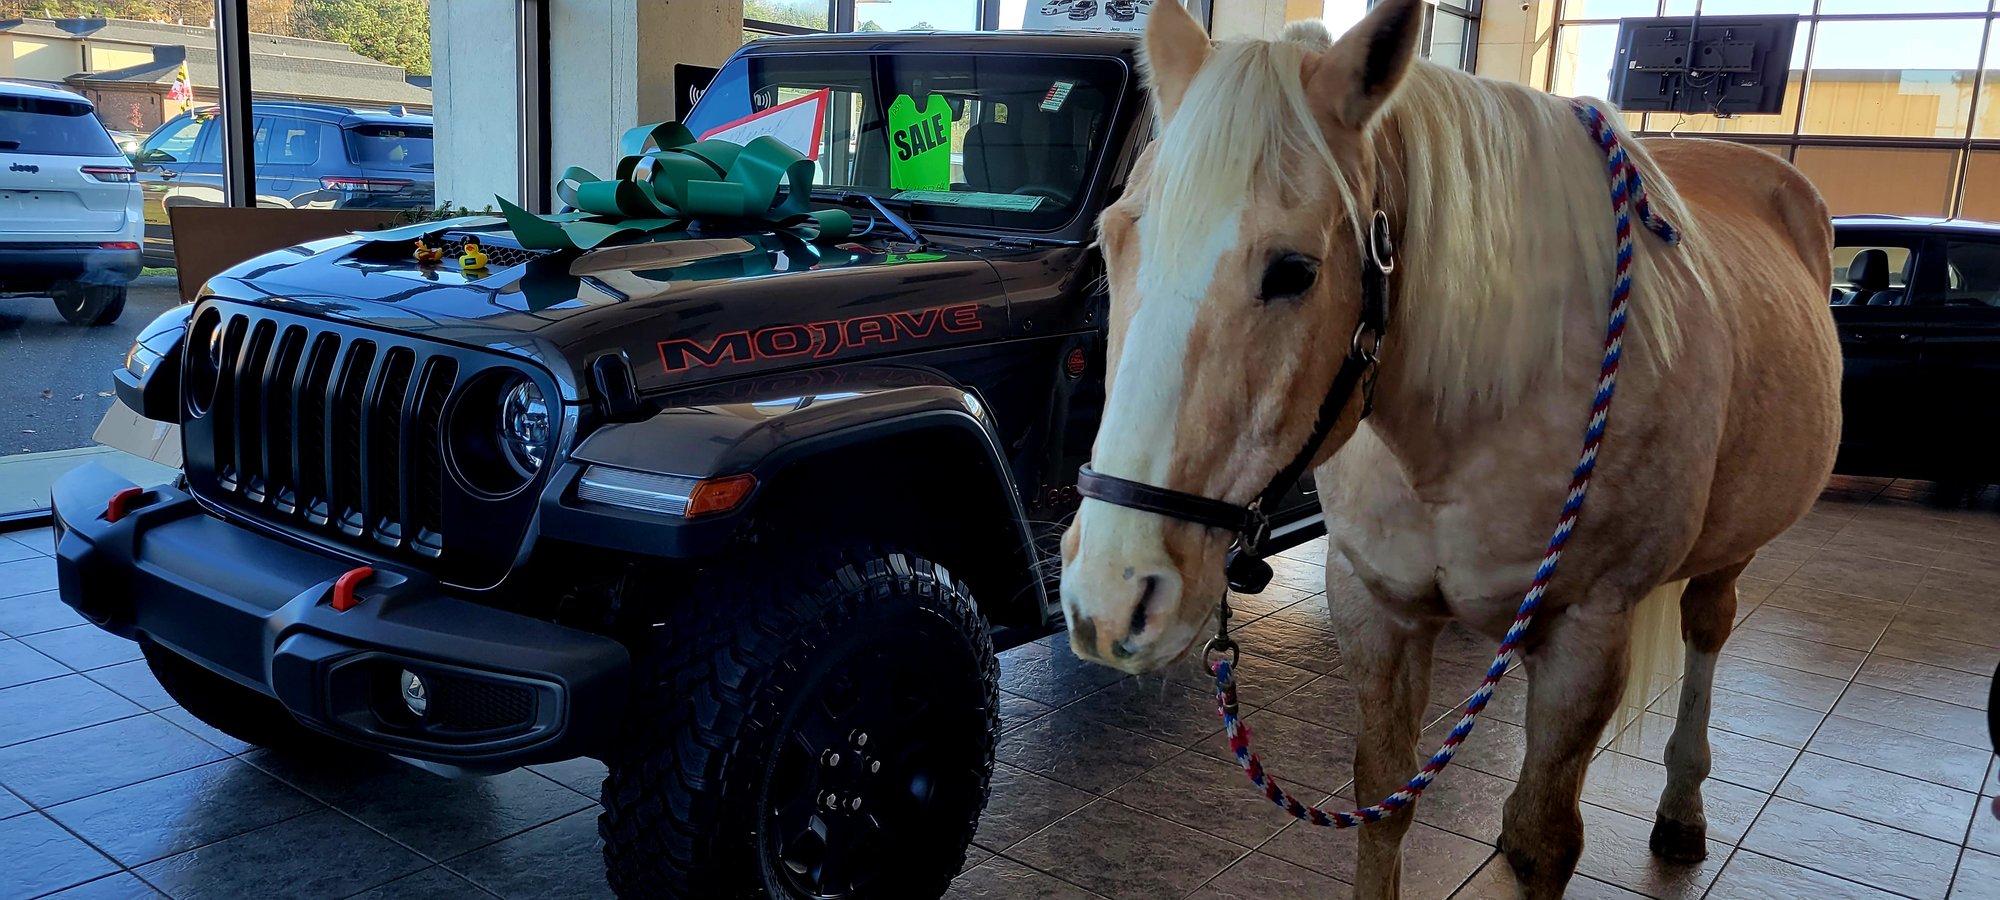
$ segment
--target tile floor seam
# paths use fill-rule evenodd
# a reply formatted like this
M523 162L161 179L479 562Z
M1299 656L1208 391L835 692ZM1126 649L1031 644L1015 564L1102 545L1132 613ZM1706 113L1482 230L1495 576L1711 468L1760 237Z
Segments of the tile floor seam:
M99 855L116 867L116 871L99 875L84 881L62 886L35 896L43 897L108 877L123 873L129 873L150 887L152 885L107 851L100 847L29 799L14 792L16 797L30 806L30 811L22 815L39 815L74 839ZM167 892L160 891L163 895Z
M148 710L143 714L155 716L195 738L225 753L232 759L239 759L245 754L261 748L251 745L241 751L233 751L228 748L214 742L190 728L161 714L167 709L185 709L176 705L156 710Z
M319 803L325 808L339 814L432 865L438 865L443 862L432 857L417 848L374 826L333 802L314 793L303 786L286 779L280 774L257 764L256 760L240 757L235 757L282 784ZM533 827L538 827L583 810L577 810L538 824ZM389 882L385 881L369 885L361 890L370 890ZM272 825L263 825L245 834L267 829ZM388 880L392 881L413 873L404 873ZM512 837L531 829L524 829L507 837ZM485 844L475 850L490 846L498 841ZM294 816L284 821L298 818ZM474 852L468 849L467 853Z
M1922 900L1911 895L1889 888L1865 883L1852 878L1810 867L1798 862L1781 858L1749 848L1738 847L1737 852L1743 854L1777 862L1843 882L1861 887L1865 889L1911 900ZM1721 874L1727 871L1726 866L1718 875L1717 882L1719 883ZM1949 886L1944 897L1950 897ZM1732 862L1736 854L1732 853ZM1727 900L1727 898L1718 898L1718 900Z
M439 862L431 866L443 870L457 877L485 896L496 898L496 900L509 900L505 896L488 888L474 879L466 872L453 868L445 862ZM360 890L348 895L342 900L351 900L385 885L374 885ZM421 869L416 872L402 877L408 877L418 874L428 869ZM456 856L452 859L462 858Z
M1764 802L1760 805L1757 815L1752 818L1738 846L1749 840L1751 834L1761 821L1763 816L1769 809L1772 801L1778 798L1778 790L1782 789L1784 785L1805 755L1805 750L1802 745L1799 753L1786 768L1785 772L1771 792L1765 795ZM1908 895L1882 886L1869 884L1842 877L1834 873L1812 866L1800 861L1790 860L1780 860L1794 866L1820 874L1859 884L1871 889L1907 897ZM1836 810L1829 810L1806 801L1788 797L1784 797L1787 801L1818 810L1868 823L1874 820L1866 819ZM1805 743L1808 745L1832 715L1831 711L1822 715L1820 722L1816 724L1811 734L1807 736ZM1836 698L1835 705L1838 705L1839 699L1844 698L1848 689L1855 684L1851 676L1847 686L1843 688L1840 697ZM1951 879L1956 877L1956 866L1947 881L1947 887L1944 897L1949 899ZM1917 834L1906 829L1880 822L1873 823L1890 827L1908 834ZM1916 836L1929 840L1938 840L1925 835ZM1720 870L1716 879L1720 881ZM1872 655L1872 646L1868 653ZM1962 858L1963 847L1960 848ZM1750 852L1755 852L1753 848ZM1858 667L1856 672L1858 676Z
M1052 879L1060 883L1084 892L1090 896L1101 898L1105 896L1067 879L1055 873L1044 870L1020 859L1007 855L1003 852L994 852L993 857L1006 860L1036 873ZM982 866L992 861L990 859L981 863Z
M1224 866L1214 874L1209 876L1192 889L1180 895L1181 900L1186 900L1202 890L1246 860L1256 855L1257 851L1253 849L1246 849L1244 853ZM1235 844L1235 846L1241 847L1243 845Z
M122 715L109 719L42 735L27 739L4 744L0 744L0 750L11 748L47 738L67 735L90 728L122 721L146 715L152 715L152 711L142 709L139 713ZM72 672L68 674L81 676L82 673ZM120 700L126 700L121 696L114 693L114 696L118 696ZM58 677L69 677L66 675ZM132 702L128 700L124 702Z
M1812 755L1880 773L1919 781L1931 785L1963 793L1968 793L1978 796L1981 792L1977 789L1967 789L1921 776L1887 769L1865 762L1847 759L1827 752L1802 748L1798 751L1800 758L1809 753ZM1828 715L1827 721L1836 718L1846 721L1870 725L1874 724L1844 716ZM1885 728L1889 726L1875 726Z

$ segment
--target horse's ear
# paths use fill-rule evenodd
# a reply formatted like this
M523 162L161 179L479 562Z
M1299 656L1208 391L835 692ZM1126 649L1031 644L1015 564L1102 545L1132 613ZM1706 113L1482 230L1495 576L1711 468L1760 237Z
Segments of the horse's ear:
M1158 0L1148 18L1142 48L1142 71L1155 103L1162 125L1172 118L1193 78L1206 60L1211 48L1209 38L1201 26L1178 0Z
M1384 0L1316 60L1309 60L1304 74L1311 103L1325 125L1337 124L1356 129L1365 127L1393 94L1413 64L1422 30L1422 0Z

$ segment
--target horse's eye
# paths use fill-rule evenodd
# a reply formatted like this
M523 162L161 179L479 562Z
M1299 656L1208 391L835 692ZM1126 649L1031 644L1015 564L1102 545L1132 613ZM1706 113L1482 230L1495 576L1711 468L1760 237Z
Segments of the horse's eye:
M1258 298L1266 303L1297 298L1310 289L1316 280L1319 264L1317 260L1297 253L1287 253L1273 259L1268 265L1262 279Z

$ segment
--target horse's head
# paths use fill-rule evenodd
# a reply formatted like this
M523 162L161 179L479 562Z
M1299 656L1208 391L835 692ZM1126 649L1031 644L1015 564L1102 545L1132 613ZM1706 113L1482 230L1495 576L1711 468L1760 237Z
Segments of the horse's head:
M1388 0L1336 43L1309 29L1277 42L1212 42L1178 2L1157 3L1145 32L1146 75L1162 127L1119 201L1104 211L1099 226L1111 294L1108 398L1091 465L1102 474L1244 506L1308 443L1321 404L1356 331L1362 307L1362 252L1373 214L1377 175L1372 126L1412 64L1421 24L1421 0ZM1220 529L1087 499L1063 539L1062 597L1075 652L1132 672L1156 668L1183 653L1203 634L1224 591L1223 560L1233 536ZM1355 398L1320 451L1324 457L1352 434L1361 401Z

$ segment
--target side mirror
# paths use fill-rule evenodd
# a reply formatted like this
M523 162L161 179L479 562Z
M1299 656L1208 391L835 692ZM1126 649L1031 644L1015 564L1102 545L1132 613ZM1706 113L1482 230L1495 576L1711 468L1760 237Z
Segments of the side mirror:
M139 332L123 367L112 371L115 393L125 406L147 419L176 425L181 421L180 394L180 367L192 304L182 304L166 310Z
M171 164L179 161L172 155L157 149L141 151L134 161L146 164Z

